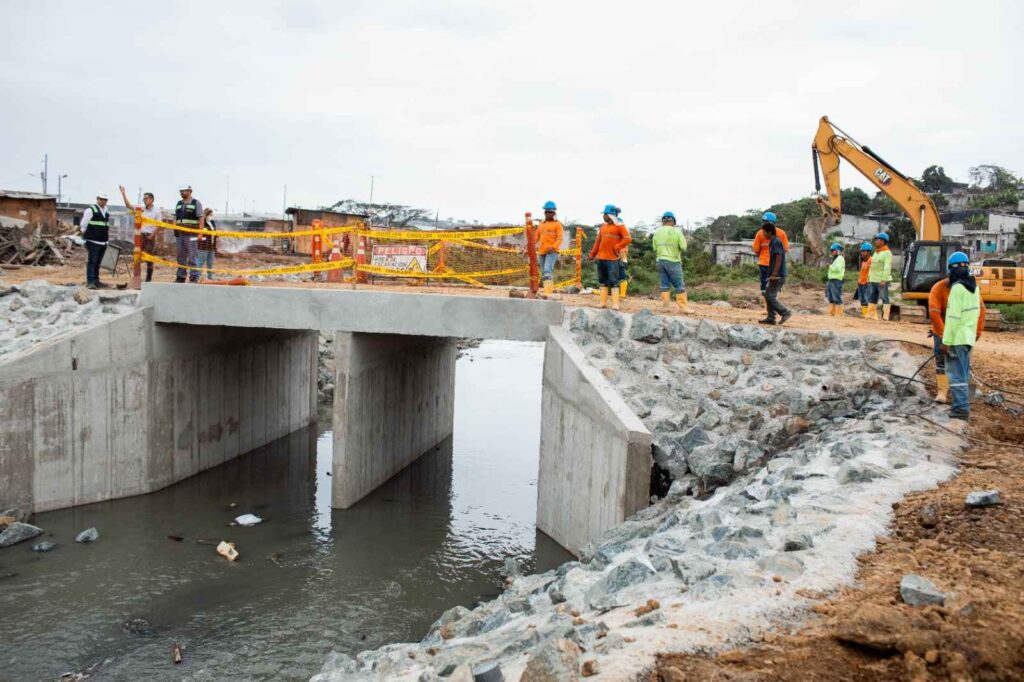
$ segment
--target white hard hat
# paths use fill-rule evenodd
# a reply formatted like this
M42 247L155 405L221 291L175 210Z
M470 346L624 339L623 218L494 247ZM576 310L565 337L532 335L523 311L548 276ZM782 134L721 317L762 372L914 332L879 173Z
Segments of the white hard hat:
M192 188L190 185L186 184L181 184L183 185L179 185L179 191L183 191L187 190L191 192Z
M109 198L107 194L102 192L96 195L96 198L99 199L108 200Z

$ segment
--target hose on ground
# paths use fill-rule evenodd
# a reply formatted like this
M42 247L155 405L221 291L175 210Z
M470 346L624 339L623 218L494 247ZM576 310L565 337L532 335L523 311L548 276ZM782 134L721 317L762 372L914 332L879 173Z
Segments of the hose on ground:
M903 390L913 382L928 386L932 386L927 382L915 377L934 359L933 348L925 344L901 339L890 339L873 339L868 342L862 352L863 362L871 369L877 373L906 381L902 389L898 389L898 397L903 400ZM923 347L931 352L926 360L920 364L914 374L908 377L895 372L877 367L869 361L867 354L869 349L877 344L886 343L903 343ZM910 419L919 419L925 421L942 430L970 442L991 447L1001 447L1024 450L1024 445L1004 442L979 439L953 430L925 416L926 409L918 413L898 412L894 414ZM1024 395L1020 393L1005 390L984 381L974 375L975 380L998 391L1015 395ZM1008 399L1005 401L1018 405L1022 404Z

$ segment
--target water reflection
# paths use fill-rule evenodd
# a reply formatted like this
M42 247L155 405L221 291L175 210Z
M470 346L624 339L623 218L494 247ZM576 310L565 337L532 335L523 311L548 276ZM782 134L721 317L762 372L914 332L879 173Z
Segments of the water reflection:
M534 529L542 350L537 344L485 343L458 363L455 437L428 453L352 509L330 510L331 433L307 429L155 494L38 515L36 520L61 546L45 555L31 553L30 542L0 551L0 574L18 573L0 583L0 679L44 679L96 665L96 679L308 679L332 648L351 653L395 641L419 639L440 612L456 604L469 605L498 593L500 566L507 555L542 569L569 559L567 554ZM219 558L209 543L223 539L235 541L242 558L233 564ZM144 618L153 625L151 636L126 633L121 624L130 618ZM229 520L249 511L267 520L253 528L229 528ZM102 538L94 545L75 545L73 535L88 526L97 526ZM171 664L170 643L176 641L187 647L182 665Z

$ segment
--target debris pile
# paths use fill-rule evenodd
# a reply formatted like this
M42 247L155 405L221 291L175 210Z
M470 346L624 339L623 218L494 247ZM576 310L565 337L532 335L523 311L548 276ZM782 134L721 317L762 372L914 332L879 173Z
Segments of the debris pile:
M0 224L0 265L54 265L63 266L69 262L74 245L66 236L73 234L74 229L63 232L38 226L34 228L20 227L8 224Z

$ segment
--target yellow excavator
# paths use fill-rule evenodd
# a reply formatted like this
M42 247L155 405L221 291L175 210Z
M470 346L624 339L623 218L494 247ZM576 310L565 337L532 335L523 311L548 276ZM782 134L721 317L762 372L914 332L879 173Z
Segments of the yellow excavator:
M825 229L841 223L841 201L839 166L841 157L850 163L882 192L902 208L915 228L917 240L904 249L901 284L903 298L916 301L919 305L926 306L929 292L935 282L946 276L947 259L953 252L965 250L960 243L942 240L939 214L930 197L910 178L902 174L868 147L859 143L824 116L820 120L812 147L817 199L823 218L809 220L805 232L810 245L820 244ZM983 300L987 303L1024 303L1024 269L1012 261L1004 261L1005 265L972 265L972 273L977 279ZM820 175L824 175L826 194L822 195Z

